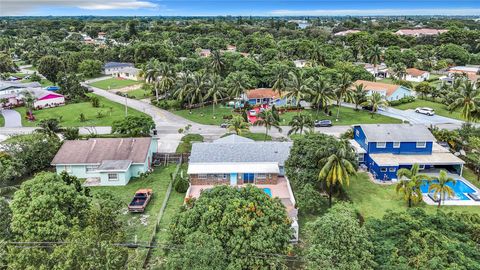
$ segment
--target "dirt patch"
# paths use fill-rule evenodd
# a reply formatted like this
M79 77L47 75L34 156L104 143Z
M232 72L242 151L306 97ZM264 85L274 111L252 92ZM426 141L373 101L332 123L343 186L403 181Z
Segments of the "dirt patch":
M122 88L110 90L110 91L115 92L128 92L134 90L136 90L142 88L142 84L141 83L139 84L133 85Z

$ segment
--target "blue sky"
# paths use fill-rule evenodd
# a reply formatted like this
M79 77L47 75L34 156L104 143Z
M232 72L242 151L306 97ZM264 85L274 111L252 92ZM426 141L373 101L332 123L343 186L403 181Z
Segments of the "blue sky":
M19 15L45 16L50 15L70 16L75 15L138 16L181 16L204 15L245 15L276 16L293 15L297 16L308 15L361 15L476 15L480 15L480 0L385 0L381 1L363 0L352 1L348 0L291 0L287 1L281 0L155 0L0 0L0 16Z

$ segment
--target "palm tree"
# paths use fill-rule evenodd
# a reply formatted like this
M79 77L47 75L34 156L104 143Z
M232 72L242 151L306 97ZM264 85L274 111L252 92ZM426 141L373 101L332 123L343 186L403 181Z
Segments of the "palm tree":
M374 70L375 76L376 78L377 70L377 65L381 62L382 58L382 52L381 48L377 45L376 45L370 49L369 54L369 59L370 63L374 65Z
M181 102L185 101L189 95L190 87L192 79L192 75L190 71L188 70L180 74L179 78L176 83L176 90L174 94L175 98Z
M286 88L287 94L286 92L285 97L288 99L294 99L296 104L294 105L299 106L301 100L303 100L310 91L311 90L309 86L310 84L310 79L305 78L305 74L302 70L297 72L290 72L289 75L289 79L287 82Z
M328 189L329 201L329 207L333 206L332 205L332 198L333 186L337 185L343 186L344 184L347 186L349 185L350 175L354 175L355 171L354 167L350 161L346 157L346 148L343 147L339 149L338 148L337 153L331 155L327 158L327 162L323 166L320 171L318 177L319 181L325 181Z
M160 89L161 90L163 95L167 98L169 94L169 92L175 84L176 76L175 72L173 70L170 66L165 63L161 63L158 70L159 77L157 77L158 85L158 89Z
M284 66L275 66L275 78L274 80L272 89L279 93L281 95L285 90L287 87L287 83L289 78L289 74L288 69L283 67Z
M63 131L64 129L60 126L59 121L58 119L54 118L51 118L47 119L42 119L38 125L41 129L36 129L35 132L40 133L42 133L52 137L57 135L55 134Z
M234 98L240 97L250 86L248 83L248 79L245 74L239 73L232 76L228 76L227 79L227 86L230 96Z
M319 114L319 110L328 106L333 99L334 101L334 93L332 88L328 81L324 79L324 78L320 76L313 80L312 80L309 97L310 97L310 102L316 106L317 110L317 115Z
M355 103L355 110L358 110L358 106L365 102L367 99L367 93L365 89L363 84L362 84L354 86L356 87L352 94L354 105Z
M288 135L299 132L302 134L304 129L306 128L313 129L314 127L314 121L311 115L309 114L300 114L292 117L292 119L289 124L291 128L288 133Z
M401 63L397 63L393 65L392 66L392 72L394 76L397 80L402 80L405 78L406 74L406 68L405 64Z
M448 177L447 172L443 170L441 170L438 177L437 181L431 181L429 187L428 191L429 193L433 191L433 195L436 199L437 195L439 195L439 200L438 205L439 209L441 206L441 202L445 200L445 194L449 197L454 197L455 193L452 187L448 186L448 183L452 183L454 185L456 184L456 180L450 177Z
M315 64L317 64L325 66L326 62L326 56L322 49L322 48L319 43L315 43L310 52L310 60Z
M397 178L400 180L396 187L396 192L398 193L403 192L404 198L408 203L408 207L412 207L412 203L419 203L422 199L422 195L420 187L422 180L427 180L431 178L426 175L418 174L419 168L419 164L414 164L411 169L402 168L397 171Z
M207 93L204 97L203 99L204 101L211 98L212 102L213 118L215 118L215 107L218 102L218 100L223 98L227 95L223 80L222 79L219 75L214 75L209 78L208 83L208 87L210 88Z
M229 120L228 125L229 123L228 129L231 133L232 131L234 132L238 135L240 135L244 132L248 132L249 130L249 123L247 123L241 115L235 115Z
M463 80L459 87L455 89L455 95L454 93L455 98L454 102L449 106L449 110L454 110L461 107L462 111L461 115L468 123L474 120L478 120L472 118L472 112L476 110L480 102L480 88L475 88L475 84L467 80Z
M205 94L207 88L207 84L205 78L205 74L202 72L195 72L188 86L187 85L188 92L187 97L190 109L194 103L203 101L203 97Z
M33 115L34 104L36 100L35 96L30 92L28 91L24 91L23 94L23 99L22 99L25 106L30 116Z
M282 130L280 126L278 113L272 106L272 109L260 112L258 116L259 118L254 124L254 126L264 126L266 130L265 133L265 138L264 140L266 141L268 136L268 132L272 127L276 128L280 133Z
M225 65L223 61L222 57L219 51L218 50L214 50L211 54L211 64L212 68L216 74L220 74L223 72Z
M338 85L336 90L335 91L337 110L336 122L337 120L338 122L339 116L340 106L342 101L346 101L348 102L352 100L352 97L353 93L351 87L352 83L351 76L347 73L343 73L340 77Z
M367 101L361 104L365 106L371 107L371 118L373 118L375 112L377 112L380 107L384 107L388 106L388 102L385 98L384 96L377 92L373 92L371 96L368 97Z

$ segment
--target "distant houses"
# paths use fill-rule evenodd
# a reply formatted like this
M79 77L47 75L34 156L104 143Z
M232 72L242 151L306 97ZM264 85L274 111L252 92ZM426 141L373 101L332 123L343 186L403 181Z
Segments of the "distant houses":
M0 107L14 107L23 105L26 93L30 93L34 98L33 107L38 109L54 107L60 106L65 104L65 99L63 95L51 91L43 90L39 82L20 83L22 82L10 82L0 81L0 100L3 100L0 103Z
M132 177L137 177L151 169L153 153L157 151L157 141L155 138L146 137L142 138L93 138L86 140L68 140L64 142L51 163L56 169L57 173L66 172L79 178L87 178L85 185L116 186L126 185Z
M405 79L406 81L417 82L421 82L426 81L429 79L430 75L431 74L427 71L420 70L415 68L410 68L406 69L406 74Z
M424 28L420 28L418 29L401 29L395 32L396 35L405 36L419 37L424 36L434 36L438 35L442 33L448 32L448 30L444 29L434 29Z
M368 63L362 63L366 71L373 75L376 78L386 78L390 77L390 72L386 64L385 63L381 63L376 65Z
M270 105L283 106L287 105L287 99L282 95L278 92L270 88L259 88L255 89L247 90L246 94L243 94L242 97L243 100L248 102L251 106L258 105Z
M135 68L133 63L117 62L107 62L103 67L103 74L107 75L111 75L112 77L119 78L134 80L138 81L142 79L139 75L140 71L140 69Z
M476 83L479 79L480 81L480 66L456 66L449 68L446 76L443 76L439 78L441 81L449 83L453 83L457 76L458 77L462 77L462 76L466 78L473 83Z
M379 93L387 99L385 100L391 101L398 100L404 97L413 96L412 90L404 86L392 84L376 82L367 81L363 80L357 80L354 84L355 86L359 85L363 85L365 91L370 95L375 92Z
M103 69L103 74L107 75L111 75L120 70L127 67L134 67L134 64L132 63L120 62L108 62L104 64Z
M333 34L333 36L339 37L344 36L348 36L346 35L362 32L359 30L348 30L344 31L341 31Z
M294 60L293 62L296 68L305 68L303 67L307 66L308 62L307 60Z

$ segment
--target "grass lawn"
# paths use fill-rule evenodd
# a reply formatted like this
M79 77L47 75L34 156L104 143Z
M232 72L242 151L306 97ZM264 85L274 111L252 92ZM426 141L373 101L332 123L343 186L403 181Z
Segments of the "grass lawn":
M109 78L109 79L99 81L91 83L90 85L94 87L100 88L106 90L114 89L118 89L134 85L139 84L141 83L133 80L132 80L113 78Z
M265 139L265 133L257 133L249 132L245 132L240 135L240 136L244 137L249 138L255 141L272 141L272 138L269 134Z
M2 114L0 114L0 127L4 127L5 123L5 122L4 118Z
M334 125L346 125L359 124L382 123L402 123L402 121L398 119L392 118L386 116L375 114L371 116L370 112L363 110L355 111L354 109L345 107L340 107L339 121L335 121L337 111L337 107L332 107L331 111L333 116L328 116L321 112L319 113L315 110L305 110L302 112L311 114L315 120L331 120ZM280 116L282 122L281 125L287 125L296 114L297 116L297 112L286 112Z
M128 94L128 97L136 99L141 99L153 97L153 96L150 90L140 89L134 89L136 90L132 90L125 93Z
M412 109L414 109L418 107L428 107L434 109L436 114L438 115L456 119L463 120L461 116L460 110L458 109L451 113L447 110L447 106L444 104L431 101L421 100L422 99L418 99L414 101L414 102L402 104L394 107L395 108L403 110Z
M399 211L403 211L407 209L407 202L403 200L401 194L396 194L395 185L386 186L373 183L369 181L367 174L361 173L351 179L350 186L345 188L349 196L354 204L363 216L367 218L380 218L385 214L387 210ZM475 213L480 214L480 207L476 206L442 206L441 209L445 211L453 211ZM414 207L420 207L431 213L436 212L438 207L427 205L423 202Z
M181 141L176 150L176 153L187 153L191 152L192 144L194 142L203 142L203 136L199 134L188 134L183 137L182 137Z
M469 168L465 166L464 166L463 170L463 174L462 176L467 180L478 188L480 189L480 181L477 180L477 176L474 171Z
M123 119L125 115L125 110L124 105L110 101L103 97L98 96L100 103L100 108L93 108L90 102L84 102L69 104L55 108L51 108L34 111L34 115L38 121L30 122L22 117L22 124L25 126L36 126L40 119L56 118L61 119L60 124L65 127L86 126L111 126L114 121ZM143 113L130 108L128 108L128 115L143 115ZM15 109L23 116L25 115L26 111L25 107L20 107ZM88 121L82 122L79 119L80 112L84 114L87 120ZM101 118L97 118L97 113L102 111L105 116Z
M216 118L213 117L212 105L194 109L190 110L185 110L171 111L174 113L182 117L194 122L202 124L213 125L219 125L227 121L222 118L225 116L231 116L233 112L232 108L226 107L219 105L215 105L215 114Z

